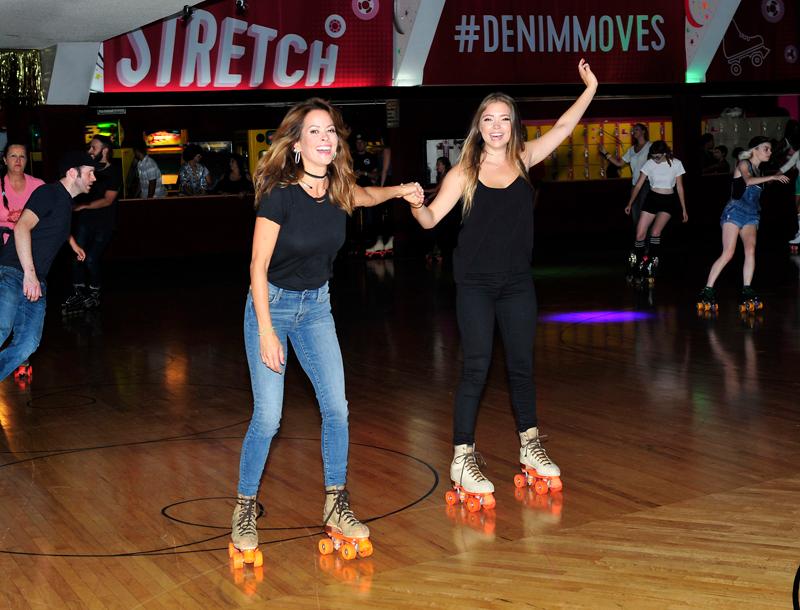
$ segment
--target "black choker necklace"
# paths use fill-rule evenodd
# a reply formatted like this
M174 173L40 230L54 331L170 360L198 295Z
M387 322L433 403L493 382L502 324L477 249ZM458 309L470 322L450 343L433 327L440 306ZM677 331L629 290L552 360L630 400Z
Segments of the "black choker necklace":
M322 175L316 175L304 169L303 172L304 174L313 178L320 179L328 178L327 173Z

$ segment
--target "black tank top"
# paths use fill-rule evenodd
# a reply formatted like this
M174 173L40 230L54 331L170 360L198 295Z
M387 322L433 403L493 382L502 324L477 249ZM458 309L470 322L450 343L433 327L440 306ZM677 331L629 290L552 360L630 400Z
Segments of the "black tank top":
M521 175L506 188L490 188L478 182L471 210L464 219L454 256L454 276L457 282L465 279L467 274L508 273L524 272L530 269L533 241L533 188Z
M743 177L741 176L733 178L731 188L731 198L737 200L741 199L744 194L747 186ZM760 173L759 168L755 168L749 160L746 160L750 174L755 177L759 177Z

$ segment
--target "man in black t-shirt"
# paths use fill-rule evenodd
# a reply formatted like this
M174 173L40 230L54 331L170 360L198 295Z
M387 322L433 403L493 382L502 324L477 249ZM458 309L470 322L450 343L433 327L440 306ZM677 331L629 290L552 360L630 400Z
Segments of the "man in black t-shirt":
M96 181L87 195L76 198L75 240L86 252L85 261L73 261L73 293L63 305L63 314L99 306L101 284L101 267L100 260L109 243L115 226L118 203L117 199L122 187L122 177L120 167L112 161L113 143L107 136L97 135L91 140L88 151L99 164L95 172Z
M35 351L41 338L46 306L46 278L53 260L64 242L68 240L79 258L85 254L70 235L72 200L77 194L88 193L94 180L95 160L88 154L78 151L65 155L58 167L63 177L57 182L41 186L32 193L14 229L14 233L0 253L0 345L13 333L12 340L6 348L0 351L0 381L8 376Z

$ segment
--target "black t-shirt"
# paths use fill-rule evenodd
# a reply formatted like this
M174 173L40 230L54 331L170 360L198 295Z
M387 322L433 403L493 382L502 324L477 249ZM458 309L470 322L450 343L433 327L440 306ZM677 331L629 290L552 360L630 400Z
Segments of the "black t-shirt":
M257 216L267 218L281 226L268 271L268 280L280 288L297 291L318 289L332 276L332 265L338 251L345 242L346 212L329 202L327 195L320 204L300 186L295 184L284 188L276 187L260 201Z
M45 280L53 260L61 247L70 236L72 206L72 197L60 182L40 186L31 195L24 209L31 210L40 219L31 232L31 247L35 270L40 281ZM0 251L0 265L22 269L16 250L14 235Z
M88 194L76 197L75 201L76 205L90 203L105 196L106 191L115 191L121 194L122 188L122 177L121 170L118 164L112 162L106 168L94 170L96 180L92 185ZM77 213L76 221L82 225L100 229L111 229L115 227L119 195L111 205L97 209L84 209Z

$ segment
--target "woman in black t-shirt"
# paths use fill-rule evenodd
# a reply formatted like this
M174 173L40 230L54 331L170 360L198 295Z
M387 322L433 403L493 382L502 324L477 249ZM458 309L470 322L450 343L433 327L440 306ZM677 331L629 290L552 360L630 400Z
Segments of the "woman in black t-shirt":
M456 309L463 353L463 369L456 395L453 433L454 455L449 471L454 488L446 493L447 503L466 502L469 510L495 506L494 485L481 472L475 450L475 426L479 404L491 362L495 319L498 324L505 348L511 399L520 440L519 463L525 468L514 480L519 487L534 483L538 493L561 489L560 470L550 459L542 446L537 422L533 373L533 354L536 317L536 299L530 267L533 244L533 192L528 176L530 168L544 159L570 134L592 100L597 87L597 80L585 61L581 59L578 69L586 88L579 98L559 119L554 127L535 141L527 142L514 99L502 93L491 94L484 99L474 116L459 161L445 177L436 196L429 206L412 209L412 213L424 228L433 228L461 199L463 203L463 222L453 260L457 290Z
M322 418L322 452L326 495L323 516L324 527L330 538L319 543L323 554L341 546L344 556L372 554L368 527L354 517L345 488L348 450L348 415L342 360L330 307L328 284L335 255L345 240L345 218L358 206L374 206L394 197L404 197L413 205L422 205L423 193L418 183L389 187L357 187L346 140L347 132L340 113L322 99L314 98L293 106L282 122L266 155L260 159L255 176L257 211L250 268L251 286L245 309L245 341L254 399L254 412L242 447L237 503L233 513L231 553L236 560L243 550L245 560L261 561L256 527L257 509L256 496L272 438L278 432L283 400L283 378L289 339L300 362L315 388Z

